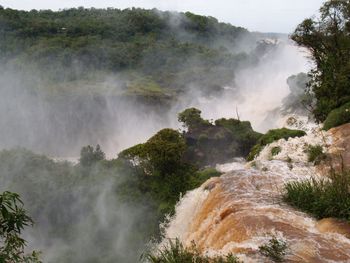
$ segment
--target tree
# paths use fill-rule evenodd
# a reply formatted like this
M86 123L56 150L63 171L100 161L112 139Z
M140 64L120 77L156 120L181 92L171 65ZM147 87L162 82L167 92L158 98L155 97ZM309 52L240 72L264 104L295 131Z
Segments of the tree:
M311 93L316 99L316 103L311 105L314 116L317 121L324 121L330 111L342 105L350 100L350 10L350 0L328 0L320 9L320 20L310 19L304 20L296 29L291 38L299 45L308 49L315 66L309 73L311 79L309 83L307 92Z
M119 156L128 159L132 159L134 163L138 163L142 167L146 174L157 175L162 177L174 173L183 166L183 158L186 148L186 144L184 139L179 132L172 129L162 129L145 143L137 145L123 151Z
M208 121L201 118L201 112L199 109L195 108L189 108L185 110L178 114L178 121L183 123L183 126L187 128L188 128L189 131L196 130L194 129L199 128L205 125L210 125L210 123Z
M0 194L0 263L25 262L36 262L36 263L40 262L38 258L38 253L34 251L30 255L26 255L24 251L25 245L26 247L26 242L20 235L24 227L32 225L33 223L32 219L27 215L23 207L23 203L20 198L18 194L5 191L7 192Z
M159 203L159 211L163 214L174 212L175 203L179 200L180 193L184 193L188 190L192 188L191 176L195 175L196 169L184 160L184 156L186 149L186 144L184 139L178 131L171 129L163 129L153 136L145 143L137 145L125 150L119 154L119 158L130 161L139 172L139 186L142 192L146 193L150 193L154 200Z
M155 170L159 171L161 175L162 174L168 174L172 173L178 169L182 166L183 159L183 155L186 149L186 144L184 139L179 132L171 129L163 129L156 134L147 141L146 148L148 152L148 156L151 163Z
M105 154L102 150L99 144L97 144L94 154L95 158L96 161L100 161L105 159Z
M90 166L95 163L97 162L105 159L105 154L101 149L100 145L98 143L95 150L94 147L89 145L82 148L80 154L80 164L83 166Z

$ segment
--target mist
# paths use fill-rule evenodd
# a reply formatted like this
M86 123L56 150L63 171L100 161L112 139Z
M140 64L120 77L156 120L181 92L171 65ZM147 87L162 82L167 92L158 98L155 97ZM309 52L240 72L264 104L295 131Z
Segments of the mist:
M94 145L100 144L109 157L114 157L123 149L144 141L160 129L165 127L180 128L177 119L177 113L188 107L196 107L203 111L203 117L210 119L217 119L222 117L249 120L257 131L263 132L273 127L277 120L266 123L265 118L268 112L278 107L289 92L286 80L291 75L307 71L308 67L304 54L299 49L288 42L283 42L263 57L255 65L238 69L232 73L232 85L223 87L219 92L209 94L194 83L189 83L185 93L176 100L165 105L152 103L152 99L145 103L134 97L120 96L125 82L125 76L104 76L103 80L93 84L105 87L106 92L98 94L82 83L78 83L80 91L54 92L42 90L45 83L40 77L31 72L22 71L18 74L15 70L2 69L0 76L0 133L1 137L0 148L7 149L15 147L24 147L54 157L77 157L82 146L90 144Z
M136 262L142 253L148 241L145 237L145 233L151 234L151 225L156 221L152 206L152 201L146 195L141 203L128 202L123 195L116 195L116 191L122 191L121 186L127 179L125 173L119 172L109 172L101 166L91 167L88 171L64 162L54 162L46 157L33 154L25 150L18 149L0 152L1 165L0 163L1 184L0 191L11 191L19 193L24 201L26 209L35 222L34 227L26 230L23 237L28 241L28 250L38 250L43 252L41 257L44 262L94 262L98 261L109 262Z
M89 171L71 163L53 160L43 156L30 153L22 148L57 159L78 159L80 150L83 146L100 144L109 159L116 158L120 151L136 144L144 142L162 128L181 128L176 118L179 112L190 107L199 108L206 119L237 118L251 121L254 130L262 132L275 127L281 115L265 120L270 111L280 106L283 100L289 93L287 77L308 70L305 54L291 43L286 36L277 35L279 39L260 41L268 35L243 33L234 43L222 38L205 45L216 48L221 47L240 59L233 72L221 71L225 64L218 61L217 66L220 70L198 75L187 72L183 78L173 80L174 86L180 86L182 91L173 96L174 90L169 90L169 96L160 100L148 94L129 94L126 88L129 82L135 81L134 75L127 71L113 72L98 72L87 79L49 83L44 72L25 64L18 67L4 63L0 65L0 149L17 149L0 152L0 162L1 191L12 191L20 194L29 213L36 223L33 229L26 231L25 236L31 249L42 250L44 262L96 262L103 258L103 262L137 262L147 243L144 233L150 234L147 226L156 220L151 198L147 197L140 203L130 202L121 194L125 181L130 179L124 171L110 171L98 166ZM183 21L181 16L174 14L168 22L182 42L191 41L201 43L202 39L178 29ZM73 68L58 69L56 73L58 79L65 74L84 71L82 58ZM190 56L182 66L190 69L200 67L201 60L195 56ZM152 68L157 57L148 52L142 59L143 68ZM225 85L220 83L221 73L230 80ZM169 59L166 52L161 54L161 60ZM213 80L217 81L217 85L212 85Z
M100 85L107 85L112 82L115 89L102 96L82 87L84 94L76 94L72 92L53 95L36 87L45 85L41 79L35 76L30 77L35 81L28 87L28 79L15 72L4 70L0 77L0 124L1 148L25 147L36 152L47 154L53 157L77 157L82 146L90 144L100 144L110 156L115 156L120 150L133 145L142 141L161 128L166 126L166 122L157 112L157 108L152 108L148 105L143 105L133 98L121 98L113 93L118 92L122 82L117 78L107 79Z
M221 118L232 118L250 121L255 131L265 133L267 130L280 127L281 121L286 118L279 108L287 101L284 101L290 93L290 89L287 80L291 75L309 71L310 65L306 58L305 50L296 47L286 36L277 40L268 39L267 42L273 41L273 47L270 51L264 54L257 63L248 67L242 67L232 73L232 84L224 86L220 94L209 95L202 92L198 86L190 86L175 106L171 110L169 119L186 108L195 107L201 110L204 118L210 120L215 120ZM171 124L172 127L178 127L175 118L173 117ZM272 115L270 112L278 110Z

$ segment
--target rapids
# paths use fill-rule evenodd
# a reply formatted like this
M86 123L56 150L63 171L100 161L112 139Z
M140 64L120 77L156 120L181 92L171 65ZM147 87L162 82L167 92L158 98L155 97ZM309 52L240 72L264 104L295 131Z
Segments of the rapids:
M236 160L230 164L218 165L217 169L226 172L220 177L210 179L199 188L187 193L178 204L176 208L176 213L164 230L165 241L170 238L178 238L185 245L189 247L193 241L203 254L212 255L234 253L245 262L268 262L268 259L259 254L259 247L267 242L273 236L286 240L288 247L286 262L350 262L350 226L333 219L325 219L318 221L304 213L298 211L283 203L281 197L284 183L291 180L299 180L316 176L320 176L314 166L308 163L305 150L308 145L321 144L327 149L332 142L331 134L322 132L315 126L304 129L308 131L306 136L299 138L294 138L287 141L282 139L267 146L253 162L247 164L240 160ZM280 146L282 150L277 156L271 156L271 147Z

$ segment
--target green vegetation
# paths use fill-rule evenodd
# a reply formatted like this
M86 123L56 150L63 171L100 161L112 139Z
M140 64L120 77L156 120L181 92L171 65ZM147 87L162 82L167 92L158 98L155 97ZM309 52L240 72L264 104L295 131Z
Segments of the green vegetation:
M58 11L44 10L20 11L7 8L0 8L0 68L1 104L3 109L12 108L11 101L16 100L26 106L26 114L20 114L16 111L7 112L3 110L2 122L7 128L3 131L2 138L6 145L20 145L53 156L59 156L76 154L82 146L96 141L105 142L109 138L124 137L127 125L115 126L126 122L131 125L137 119L145 119L150 116L162 123L168 123L167 114L171 108L187 95L190 89L204 97L212 96L217 97L229 92L224 87L234 85L235 72L257 64L264 55L277 49L277 44L257 41L266 37L264 34L251 33L242 28L219 22L215 18L186 13L167 12L134 8L122 10L116 9L75 8ZM34 123L35 129L27 128ZM116 127L119 134L113 134ZM205 140L205 133L201 138Z
M284 128L280 128L282 129L274 129L270 130L264 135L259 139L260 144L263 146L267 145L275 141L282 139L288 140L290 138L301 137L306 135L306 133L304 131L300 130L295 130Z
M282 139L288 140L286 139L290 138L301 137L307 134L304 131L300 130L293 130L285 128L280 128L282 129L274 129L270 130L258 140L258 142L251 150L247 158L248 161L252 161L261 151L264 147L265 146L273 142Z
M29 71L29 75L38 74L45 82L45 89L49 84L53 90L63 90L59 83L79 89L83 80L94 86L94 93L102 92L102 88L96 82L104 77L118 73L122 80L118 79L126 95L151 96L161 99L181 92L191 83L207 92L213 92L222 86L232 82L232 73L239 65L243 66L257 61L258 55L253 52L251 56L240 51L238 45L242 37L254 48L257 37L242 28L219 22L214 18L196 15L189 12L183 13L163 12L155 9L149 10L135 8L122 10L110 8L106 9L84 8L80 7L58 11L45 10L19 11L8 8L0 8L0 56L2 64L20 71ZM111 88L115 92L115 84Z
M171 129L163 129L149 139L146 143L137 145L125 150L119 154L119 158L129 161L131 165L134 165L140 179L141 188L152 195L153 199L159 204L159 209L162 214L174 212L175 204L179 200L180 194L185 192L193 188L192 184L193 178L196 174L196 169L190 164L185 161L184 156L186 149L186 144L184 139L179 132Z
M185 158L191 163L199 167L203 167L207 165L214 165L217 163L223 163L228 161L235 157L246 156L249 152L250 148L255 144L261 136L261 134L254 131L251 126L250 122L233 119L218 119L213 124L201 117L201 111L195 108L191 108L185 110L178 115L179 120L187 130L182 133L186 141L187 147Z
M308 85L308 92L316 100L314 104L310 105L314 115L317 121L323 122L331 111L349 102L350 98L349 78L350 62L349 56L350 50L350 29L349 25L350 17L350 0L333 0L326 1L320 9L320 17L316 19L310 18L303 21L296 29L291 38L299 45L308 49L315 66L309 73L311 79Z
M221 174L213 168L203 168L205 163L228 160L242 155L247 142L251 145L255 144L260 135L252 130L250 123L232 119L221 119L212 124L200 117L200 111L196 109L189 109L181 116L186 116L183 120L194 128L183 133L170 129L163 129L153 136L146 142L132 147L121 152L116 160L105 160L105 155L98 144L95 148L89 145L82 148L79 164L75 165L65 162L56 162L44 156L22 149L0 152L0 171L5 182L10 181L12 186L28 200L28 205L35 217L40 217L43 207L49 216L45 225L45 232L54 234L56 239L65 242L76 242L74 234L80 222L87 220L87 225L98 224L95 201L103 190L107 181L110 189L106 195L111 205L109 209L116 212L122 206L135 207L142 215L142 225L137 217L133 220L137 223L126 235L128 247L115 252L113 259L122 261L130 255L129 251L139 251L151 236L159 238L159 224L166 219L166 215L174 213L175 205L181 195L199 186L210 178ZM103 226L102 230L89 238L89 242L100 242L106 260L108 261L108 252L113 244L112 240L118 234L112 232L103 234L105 239L98 241L103 231ZM71 262L77 260L75 255L68 245L66 256L60 258L60 262ZM61 218L58 213L62 211L51 204L56 203L66 207L67 216ZM78 204L81 213L72 213ZM84 193L84 199L79 199L80 193ZM89 259L96 259L94 255L89 254ZM211 158L213 153L221 153L214 156L215 160ZM199 151L203 151L201 155L193 155ZM192 121L193 115L196 121Z
M350 51L350 0L331 0L325 2L320 9L320 17L305 19L296 29L291 38L299 45L308 49L315 66L309 73L310 80L307 85L307 96L312 98L308 103L317 122L324 122L324 130L350 122L350 96L349 79L350 61L349 57ZM313 178L308 180L292 182L286 183L285 188L284 201L297 208L309 213L318 218L334 217L350 221L350 174L347 170L337 174L331 173L328 178L324 179ZM321 145L310 146L307 150L308 160L316 165L326 158Z
M23 203L20 198L18 194L5 191L0 196L0 238L1 242L0 251L0 261L5 263L10 262L15 262L40 263L39 257L39 253L34 251L29 255L25 255L24 249L26 245L26 241L20 236L25 227L33 225L33 221L27 214L27 213L23 207Z
M350 195L349 191L350 187L350 172L344 172L342 173L333 175L328 179L313 179L302 181L290 182L285 185L285 193L283 199L288 203L293 206L311 214L318 218L334 217L343 219L350 220Z
M162 218L165 214L173 213L176 203L179 199L180 195L186 193L186 191L199 187L202 183L212 177L218 176L221 174L213 168L207 168L199 171L193 164L189 163L186 157L187 146L184 138L179 132L171 129L163 129L153 136L145 143L134 146L123 151L119 155L119 159L127 161L129 165L133 167L138 179L137 185L144 193L148 193L158 207L159 216Z
M80 154L80 164L83 166L90 166L93 164L105 159L105 155L103 151L101 150L100 145L97 145L95 150L92 146L89 145L82 148Z
M178 121L182 123L183 123L183 127L188 129L190 132L196 130L196 129L200 129L210 125L209 121L202 119L200 110L195 108L190 108L186 109L182 112L178 114Z
M170 100L186 92L187 87L194 86L207 95L221 92L224 86L232 83L235 70L255 63L272 46L261 44L254 50L256 37L245 29L218 22L215 18L186 13L176 13L139 9L67 9L56 12L48 10L19 11L0 7L0 62L3 73L15 71L20 83L27 83L25 92L45 99L43 104L53 104L51 116L57 116L64 105L74 105L66 112L74 112L78 119L100 119L115 99L120 96L132 97L156 106L168 104ZM44 156L22 149L0 151L0 172L2 181L23 194L34 217L44 222L45 232L66 246L56 262L84 262L79 252L84 251L90 262L130 262L126 254L134 256L151 236L159 237L159 223L165 219L165 215L174 213L175 205L181 195L220 173L212 168L202 169L208 165L228 161L237 156L247 156L247 160L253 160L265 146L277 140L304 136L306 132L283 128L268 131L265 135L255 132L248 121L221 118L213 123L201 117L201 111L191 107L178 114L178 119L186 129L182 132L164 128L144 143L136 145L120 153L117 159L108 160L98 144L95 149L89 145L81 149L79 164L54 161ZM300 74L287 79L291 92L284 102L283 112L295 111L308 103L317 121L325 121L324 128L328 129L350 121L350 93L349 82L350 60L350 1L331 0L322 5L320 20L306 19L294 32L292 39L310 51L315 67L308 75ZM350 221L350 172L344 172L327 178L286 183L283 198L287 203L319 218L336 217ZM25 227L32 225L32 219L28 216L18 195L5 191L0 197L0 262L39 262L37 252L27 255L23 252L26 244L20 235ZM155 263L226 263L240 262L234 255L211 258L201 255L195 245L187 249L177 239L159 251L146 254L145 259ZM286 254L287 243L274 237L266 244L259 247L260 253L276 262L281 262ZM324 157L321 145L308 147L309 162L319 163ZM105 226L90 232L89 239L76 239L76 233L98 224ZM74 125L72 129L53 127L54 134L62 134L68 138L78 130ZM115 237L127 244L111 258L108 251L115 251ZM242 37L246 40L248 53L240 52L239 42ZM126 229L113 230L123 220L131 221ZM281 152L281 147L272 147L272 157ZM114 77L110 83L102 85L110 75ZM97 125L92 129L85 129L88 133L101 127ZM120 215L109 218L109 213L120 213ZM126 214L128 207L132 207L136 210ZM99 207L102 202L108 203L108 207ZM93 114L86 111L87 107L93 108ZM60 103L68 98L72 98L65 104ZM111 101L105 100L105 93ZM288 157L290 169L292 160Z
M328 130L334 127L339 126L343 124L348 123L350 122L350 101L342 106L331 111L328 115L324 122L324 124L323 128L326 130Z
M274 146L271 150L271 155L274 156L278 155L281 151L282 150L281 147L277 146L275 148Z
M247 156L252 146L261 138L262 134L254 131L252 128L251 123L248 121L242 121L235 119L227 119L223 118L215 121L215 125L221 127L223 127L229 130L235 138L239 145L239 149L241 153L241 156Z
M67 162L59 162L23 149L0 150L0 171L2 183L2 187L21 194L27 209L36 223L36 227L30 237L35 240L47 240L47 244L42 244L40 248L45 256L50 256L53 262L100 262L136 262L145 245L153 235L158 233L160 216L157 210L158 206L147 191L142 189L139 178L132 168L120 160L103 160L93 163L88 169L80 164L74 165ZM117 250L114 241L122 238L126 243L119 244ZM52 254L48 252L52 248L59 249L63 253ZM128 217L128 223L124 225L120 215ZM89 232L88 239L80 232ZM128 232L121 228L126 225L129 227ZM84 251L83 255L76 252ZM17 207L21 208L19 202ZM67 245L62 247L62 243Z
M316 165L317 165L323 160L326 158L326 154L323 151L323 147L320 145L314 145L316 146L310 145L307 150L308 160L308 161L313 163Z
M246 159L248 160L246 161L253 161L259 154L263 149L265 147L259 144L257 144L253 146L251 150Z
M213 177L217 177L221 175L222 173L218 171L214 168L205 168L205 169L198 171L195 176L192 177L192 181L191 184L193 188L196 188L203 184L203 182L204 182Z
M208 121L201 118L201 111L194 108L189 108L179 114L179 121L183 122L188 131L184 131L183 134L171 129L164 129L160 131L145 143L136 145L123 151L119 155L119 159L127 162L129 167L133 167L134 174L136 174L138 187L143 192L149 194L157 205L160 216L174 212L175 203L179 200L180 194L197 187L210 178L221 174L211 167L203 170L197 170L209 164L227 161L235 157L244 155L247 151L248 147L255 144L260 136L260 134L253 131L249 122L242 122L238 120L230 119L221 119L212 124ZM130 184L127 188L132 192Z
M283 262L285 257L287 248L287 244L284 240L278 239L275 237L274 237L270 239L268 243L259 247L259 252L263 255L270 258L272 261L277 262Z
M290 76L287 80L287 83L289 87L290 94L282 100L282 113L287 114L292 113L303 114L307 113L307 105L311 105L313 98L310 93L306 92L308 83L310 79L307 74L303 73L298 73L300 74Z
M145 259L152 263L239 263L238 258L231 254L224 256L219 256L211 258L207 256L203 256L198 250L194 244L189 248L185 248L183 244L177 239L175 241L169 240L169 244L160 249L155 252L151 252L144 255Z

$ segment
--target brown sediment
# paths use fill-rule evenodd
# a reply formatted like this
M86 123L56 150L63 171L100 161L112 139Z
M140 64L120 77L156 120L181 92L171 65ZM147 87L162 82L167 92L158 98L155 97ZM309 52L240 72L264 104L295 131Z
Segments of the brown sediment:
M319 231L323 233L337 233L345 236L348 238L350 238L350 225L348 222L333 218L326 218L318 221L316 226Z
M236 253L243 257L245 262L270 262L259 253L259 246L265 244L274 236L287 242L288 251L284 262L350 262L350 223L331 218L323 219L318 221L282 202L282 191L286 182L297 180L304 180L317 174L314 167L304 162L305 154L294 162L292 171L284 162L279 160L262 163L266 160L261 158L261 163L268 166L268 170L262 171L255 169L237 169L218 178L213 178L209 180L201 187L203 195L199 195L200 203L196 203L196 199L190 199L196 204L196 212L191 215L190 223L181 238L185 245L191 245L193 240L201 252L210 255ZM332 166L338 171L350 168L350 123L330 130L329 134L332 138L332 145L328 146L327 152L331 160L336 162ZM329 173L329 168L324 162L319 168ZM307 140L302 140L307 145Z
M220 177L215 177L213 178L212 178L205 182L202 187L203 187L203 189L211 191L214 187L215 189L215 186L221 182L221 181Z
M333 219L322 220L318 222L310 218L306 215L280 203L277 198L279 194L276 190L283 182L280 176L272 173L261 173L248 170L228 174L218 179L213 180L207 184L211 190L194 219L191 225L186 244L194 241L201 252L214 251L221 253L238 253L243 254L252 259L252 262L262 262L258 260L254 261L259 255L258 247L262 241L258 241L273 235L280 233L289 245L289 254L286 262L326 262L332 260L336 262L350 262L350 240L348 243L345 237L350 233L350 229L348 225ZM329 232L337 233L345 236L336 235L329 236ZM256 244L253 247L246 244Z
M338 173L344 170L350 170L350 123L348 123L331 129L327 132L331 135L332 140L332 144L328 147L328 159L320 165L318 167L319 171L324 174L327 174L332 170Z

